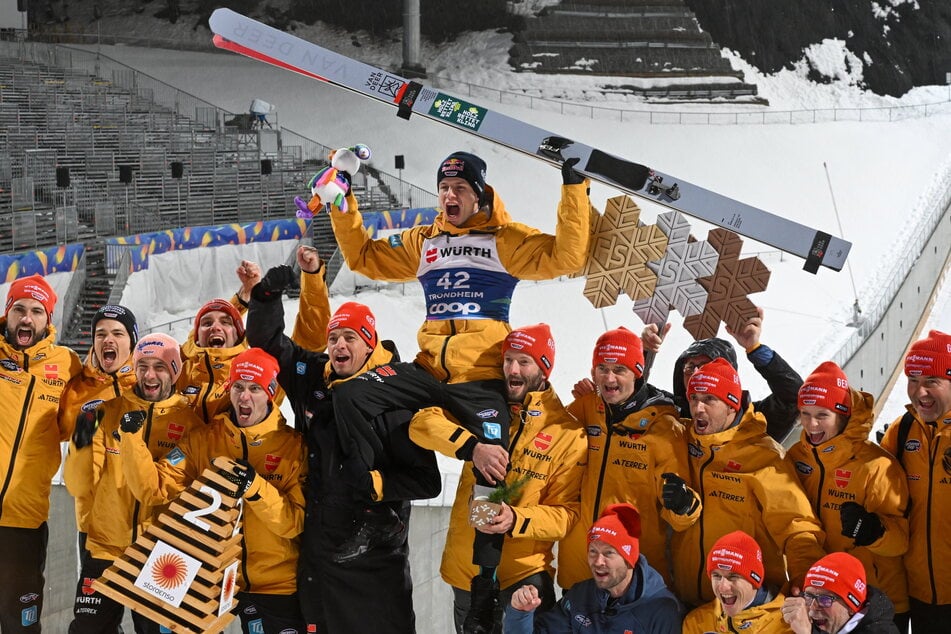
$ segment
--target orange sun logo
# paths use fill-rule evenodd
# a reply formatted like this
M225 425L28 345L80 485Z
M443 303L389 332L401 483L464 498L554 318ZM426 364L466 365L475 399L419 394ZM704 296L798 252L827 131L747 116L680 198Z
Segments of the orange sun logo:
M153 581L160 587L164 589L171 589L180 585L185 581L187 570L185 561L179 556L172 553L166 553L160 557L154 562L151 573Z
M232 597L234 592L235 578L236 576L234 570L229 570L224 582L223 592L226 597Z

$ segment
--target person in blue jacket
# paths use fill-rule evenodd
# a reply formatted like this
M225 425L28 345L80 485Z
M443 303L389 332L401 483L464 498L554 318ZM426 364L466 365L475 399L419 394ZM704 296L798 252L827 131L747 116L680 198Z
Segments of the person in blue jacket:
M640 518L634 506L625 503L608 505L588 533L588 562L593 578L578 583L566 592L552 610L537 615L533 612L541 603L537 588L528 584L513 592L511 603L513 610L505 612L504 630L508 634L557 634L564 633L609 634L635 632L646 634L680 634L682 622L682 605L665 585L663 579L639 552Z

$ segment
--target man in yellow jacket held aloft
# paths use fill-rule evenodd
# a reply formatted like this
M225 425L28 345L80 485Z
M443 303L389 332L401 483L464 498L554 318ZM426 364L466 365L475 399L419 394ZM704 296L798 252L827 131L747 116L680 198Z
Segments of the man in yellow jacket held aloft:
M485 181L486 164L481 158L466 152L455 152L441 162L437 175L439 213L431 225L414 227L385 239L370 240L351 192L347 197L348 213L334 207L329 214L342 253L351 269L372 278L391 281L419 280L423 287L427 313L418 335L420 350L415 364L399 364L390 375L376 379L372 388L363 381L351 381L338 390L335 399L336 416L354 426L396 409L416 410L433 405L445 408L474 436L456 455L470 461L476 441L508 447L509 422L501 378L501 343L509 331L509 310L515 287L520 279L541 280L577 272L583 265L588 252L590 208L586 179L572 168L578 159L564 161L562 193L554 236L512 220L499 196ZM503 536L478 533L473 557L481 572L472 580L472 605L465 634L490 633L498 599L498 585L494 577L501 555ZM487 487L490 483L476 472L476 485Z

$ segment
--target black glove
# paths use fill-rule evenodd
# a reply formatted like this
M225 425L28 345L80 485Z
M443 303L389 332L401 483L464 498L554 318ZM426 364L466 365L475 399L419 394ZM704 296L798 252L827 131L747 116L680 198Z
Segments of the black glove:
M236 460L232 470L223 472L223 476L237 487L236 493L237 497L244 497L250 488L257 475L255 469L245 459ZM256 494L248 500L257 499L258 495Z
M842 527L842 535L853 539L856 546L867 546L878 540L885 532L884 526L876 513L869 512L861 505L854 502L845 502L840 507L840 516Z
M563 179L563 184L568 185L579 184L584 183L585 177L574 169L574 166L579 162L580 158L569 158L562 162L561 168Z
M287 265L279 265L269 269L262 279L251 289L251 297L256 300L265 302L280 298L285 289L294 286L298 279L298 277L293 268Z
M146 411L141 410L135 410L124 413L120 422L120 428L123 433L135 433L140 430L148 416Z
M93 437L99 425L97 410L82 410L77 417L72 438L74 444L77 449L81 449L90 445Z
M341 474L346 484L352 488L356 499L365 502L372 501L373 493L373 482L370 472L362 461L351 458L344 460L341 466Z
M661 475L664 480L662 492L663 504L665 508L670 510L679 515L686 515L692 510L695 504L695 499L687 487L685 481L676 474L668 472Z

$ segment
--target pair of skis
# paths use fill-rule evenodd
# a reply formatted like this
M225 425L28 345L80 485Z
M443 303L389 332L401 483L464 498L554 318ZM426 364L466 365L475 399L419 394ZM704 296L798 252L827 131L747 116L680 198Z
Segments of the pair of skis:
M216 9L209 20L216 46L324 82L350 90L396 107L398 116L407 120L413 115L423 116L558 165L568 158L580 158L576 169L587 176L631 194L660 204L805 259L804 269L815 274L820 266L841 271L851 247L850 242L730 198L638 163L632 162L516 119L347 57L227 9Z

